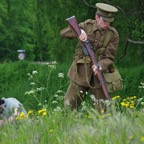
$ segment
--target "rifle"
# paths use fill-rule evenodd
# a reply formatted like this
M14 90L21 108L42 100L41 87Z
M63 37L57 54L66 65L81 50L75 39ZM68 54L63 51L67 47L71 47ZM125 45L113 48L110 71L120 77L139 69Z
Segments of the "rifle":
M103 92L105 96L109 101L110 99L110 97L107 90L106 85L105 85L103 76L100 69L100 66L95 56L91 45L88 39L87 40L83 42L84 48L83 46L83 51L85 55L89 55L90 58L94 66L95 65L96 65L98 69L97 74L97 76L99 80L102 87ZM72 29L76 32L77 36L80 36L81 32L81 30L79 26L75 17L76 16L72 16L72 17L66 19L66 20Z

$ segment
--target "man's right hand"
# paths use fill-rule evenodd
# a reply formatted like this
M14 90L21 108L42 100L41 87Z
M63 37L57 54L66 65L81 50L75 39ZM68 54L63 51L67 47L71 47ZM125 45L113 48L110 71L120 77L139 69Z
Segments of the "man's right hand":
M87 35L85 31L81 29L81 33L79 37L80 40L84 42L85 41L87 40Z

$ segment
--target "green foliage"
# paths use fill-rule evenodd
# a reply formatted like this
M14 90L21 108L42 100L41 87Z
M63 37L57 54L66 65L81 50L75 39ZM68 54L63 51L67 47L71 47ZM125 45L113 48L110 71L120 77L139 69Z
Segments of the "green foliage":
M67 76L66 75L69 68L69 65L61 64L52 65L40 64L27 61L20 61L18 62L13 62L5 63L0 65L0 76L1 74L0 84L1 90L0 88L1 97L14 97L21 101L28 110L29 107L29 109L33 108L37 109L41 107L42 106L38 107L39 103L43 104L44 106L45 102L45 100L48 105L48 107L54 107L58 106L56 104L52 104L52 101L56 100L57 102L57 96L60 95L64 96L69 84L69 80ZM129 96L133 96L142 97L142 93L138 87L138 85L139 87L141 82L144 82L144 69L143 65L138 67L128 68L124 68L120 67L117 69L119 69L123 79L123 89L111 95L113 96L118 95L124 98ZM34 91L32 94L26 95L25 93L31 92ZM60 101L61 105L63 106L63 100ZM35 97L40 100L38 102L35 98ZM37 74L33 74L36 70ZM51 67L56 66L56 69ZM33 75L33 77L32 78L29 76ZM64 78L60 77L64 75ZM45 88L41 90L40 91L41 88ZM60 93L57 91L61 91Z
M71 62L73 57L77 40L71 41L62 39L59 34L61 29L65 28L67 25L65 19L73 15L77 16L78 22L84 21L84 20L89 18L94 19L96 9L89 5L95 6L96 1L92 0L88 1L87 4L83 1L79 1L75 0L71 1L58 0L54 1L48 0L36 0L28 1L30 0L21 1L17 0L13 1L8 0L6 1L0 1L0 29L1 33L0 38L0 61L15 61L17 58L17 49L25 49L27 56L27 60L46 61L53 61L55 60L59 62ZM136 40L143 41L143 8L144 2L141 0L139 2L133 1L112 0L111 2L105 1L98 1L109 3L117 7L119 11L116 15L115 21L112 25L117 29L120 35L120 43L117 55L117 58L123 53L125 45L125 41L127 37ZM127 60L129 65L129 61L132 53L137 53L134 56L136 61L133 65L141 64L143 61L139 60L139 57L143 57L142 50L142 48L136 50L137 45L133 46L129 45L128 55L126 55L125 60L120 62L119 65L123 65ZM131 7L131 9L128 8Z
M123 97L124 98L130 96L136 96L141 97L143 96L138 87L139 87L141 82L144 82L144 69L143 65L141 66L140 66L129 68L124 68L120 67L118 68L122 76L123 82L123 89L120 91L114 93L113 95L119 95Z
M75 113L65 109L61 112L55 112L48 109L46 116L40 116L36 110L36 114L31 117L30 121L27 122L25 119L17 120L15 124L11 125L7 124L1 128L0 135L0 144L16 144L23 143L21 144L32 143L39 143L43 144L47 143L60 144L90 144L99 143L103 144L108 143L114 143L118 144L125 143L134 143L143 144L144 140L143 128L142 127L144 124L144 118L143 120L144 115L143 111L138 111L128 110L124 113L117 112L111 113L106 113L98 114L95 110L91 109L87 111L88 113L86 116L83 112Z
M39 100L40 98L40 103L44 103L46 99L47 101L51 106L51 103L54 98L54 96L58 90L66 91L68 84L68 79L66 76L66 74L68 70L68 66L62 65L64 64L58 64L57 66L56 64L56 69L49 66L53 67L54 65L39 64L27 61L18 61L20 62L13 63L13 62L2 64L0 66L0 75L2 76L0 80L1 93L1 97L14 97L21 101L26 107L27 108L35 108L37 109L39 103L33 96L33 95L25 95L26 91L31 91L32 89L37 89L42 87L45 88L43 91L38 91L35 95ZM34 79L29 79L29 75L33 73L33 71L37 71L37 75L34 76L37 76L32 78ZM60 78L58 74L60 73L64 73L64 78ZM31 83L35 83L34 87L32 87Z

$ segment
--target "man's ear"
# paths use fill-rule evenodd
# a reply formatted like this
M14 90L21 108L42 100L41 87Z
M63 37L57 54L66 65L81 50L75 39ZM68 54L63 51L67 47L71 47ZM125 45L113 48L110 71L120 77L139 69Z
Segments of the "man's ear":
M99 20L100 17L97 15L95 15L95 19L98 20Z

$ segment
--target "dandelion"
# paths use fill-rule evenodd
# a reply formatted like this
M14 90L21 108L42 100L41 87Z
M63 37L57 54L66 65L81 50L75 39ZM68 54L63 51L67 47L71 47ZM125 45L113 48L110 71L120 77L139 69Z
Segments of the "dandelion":
M88 116L89 119L92 117Z
M114 100L120 98L120 96L116 96L111 99Z
M45 116L47 115L47 112L43 112L42 115Z
M24 112L21 112L17 118L15 119L20 120L28 118L27 114L26 116Z
M104 109L102 109L101 111L102 115L104 113Z
M129 139L133 139L134 136L131 135L130 137L129 135Z
M33 114L33 110L29 110L31 111L28 111L28 115L32 115Z
M121 102L121 104L120 102L121 106L125 106L125 102Z
M42 109L38 111L38 114L42 114L47 111L46 110L46 109Z
M111 116L110 112L109 114L108 112L107 116Z
M141 141L144 141L144 136L142 136L141 139Z
M130 108L133 109L134 109L134 105L130 105Z
M53 132L52 128L51 130L49 130L50 133L54 133Z
M104 117L104 115L99 115L99 118L103 119Z
M105 125L108 125L108 122L104 122Z

